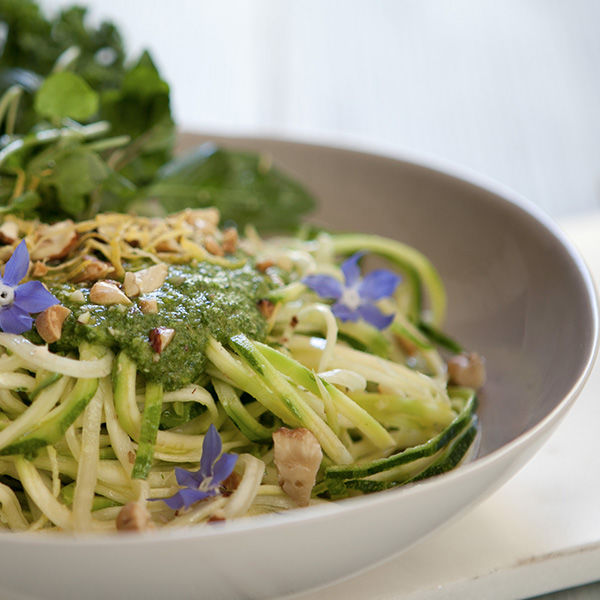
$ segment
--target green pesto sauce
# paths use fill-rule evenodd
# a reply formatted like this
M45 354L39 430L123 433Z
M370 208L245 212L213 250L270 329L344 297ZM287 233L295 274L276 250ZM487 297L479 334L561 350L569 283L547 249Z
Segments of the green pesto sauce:
M248 264L237 268L229 268L203 262L195 265L170 265L166 281L160 289L144 295L144 299L155 298L158 304L158 313L144 315L139 308L139 297L129 306L120 305L104 306L89 303L89 288L77 285L65 284L49 287L52 292L72 312L64 323L62 336L57 345L58 350L76 349L82 341L102 344L116 350L123 350L136 362L139 371L147 380L162 382L166 390L178 389L196 381L204 371L207 359L203 351L210 335L224 343L236 333L243 333L253 339L264 340L266 333L266 320L258 309L257 302L266 295L272 286L268 278ZM158 354L152 349L148 333L157 326L175 329L175 335L163 352ZM86 300L83 304L70 301L68 296L78 288L82 291ZM91 315L87 324L78 323L78 318L86 313Z

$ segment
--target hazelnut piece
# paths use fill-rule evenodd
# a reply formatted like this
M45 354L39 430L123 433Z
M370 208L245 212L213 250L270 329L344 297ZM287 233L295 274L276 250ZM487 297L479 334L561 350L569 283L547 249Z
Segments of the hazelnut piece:
M129 272L125 273L123 285L125 294L130 297L134 297L146 293L152 292L160 288L165 281L168 273L168 268L166 264L158 264L136 272Z
M103 305L128 304L131 304L131 300L120 290L116 283L105 281L99 281L94 284L90 290L89 298L91 303Z
M448 362L448 373L450 382L456 385L470 387L476 389L482 388L486 381L485 359L476 353L454 355Z
M0 242L4 244L11 244L19 239L19 228L16 222L10 221L5 221L0 227Z
M140 299L140 309L143 314L154 314L158 313L158 304L156 299L152 298L146 299Z
M267 319L271 317L273 313L275 308L275 304L271 301L267 299L262 299L258 301L257 306L262 315Z
M159 354L163 352L168 345L172 340L175 334L175 330L170 328L162 327L158 327L153 329L149 333L149 337L150 343L154 351Z
M116 521L117 530L122 531L143 531L154 528L149 511L140 502L130 502L122 507L118 515Z
M236 228L232 227L224 230L223 232L221 245L223 250L226 254L230 254L234 253L237 249L238 241L238 233Z
M105 278L110 274L114 272L114 267L109 263L90 255L84 255L85 265L83 270L76 275L73 279L75 283L96 281Z
M63 258L74 248L78 241L78 236L73 221L69 220L64 220L51 225L42 225L37 228L37 238L30 253L31 260L50 260Z
M69 309L59 304L56 304L46 309L38 315L35 322L37 331L44 341L49 344L55 342L61 338L64 321L71 312Z
M274 451L274 460L279 476L279 483L284 492L301 507L309 504L311 494L323 456L320 444L312 432L305 428L292 429L282 428L273 433Z
M204 245L207 251L211 254L217 256L224 256L224 250L215 239L213 236L209 236L204 240Z
M48 272L48 268L44 263L40 261L36 261L33 265L32 271L31 274L32 277L41 277L45 276Z

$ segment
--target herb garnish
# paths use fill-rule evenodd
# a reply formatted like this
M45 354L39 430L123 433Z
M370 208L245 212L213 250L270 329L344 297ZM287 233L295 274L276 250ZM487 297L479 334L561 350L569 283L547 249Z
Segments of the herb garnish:
M224 221L234 221L241 228L250 223L262 230L280 230L297 228L302 216L314 207L313 198L303 188L272 167L270 161L252 153L229 151L209 145L180 157L172 156L176 129L170 108L170 90L147 51L136 61L127 61L119 31L107 22L95 28L86 24L86 9L77 7L66 9L53 18L45 18L33 0L0 0L0 145L0 215L11 213L27 218L39 218L46 222L68 218L83 219L102 211L133 212L160 216L186 208L218 207Z

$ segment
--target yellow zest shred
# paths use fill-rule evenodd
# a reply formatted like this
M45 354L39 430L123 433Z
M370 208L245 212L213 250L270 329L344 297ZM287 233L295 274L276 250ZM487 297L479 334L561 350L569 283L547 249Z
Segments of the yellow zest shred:
M243 261L232 260L231 256L215 256L206 250L206 240L220 244L222 240L222 233L218 226L220 215L215 208L192 210L188 209L164 218L153 218L114 213L102 213L91 219L79 222L64 221L51 227L37 221L23 220L11 215L5 218L3 222L13 222L18 226L19 237L10 243L0 247L0 262L7 262L21 239L25 239L29 248L48 248L46 255L35 258L48 268L47 278L57 281L72 281L85 276L87 268L95 261L102 261L105 265L105 272L117 278L122 278L125 272L125 265L149 260L155 263L185 263L194 260L202 260L233 267L240 265ZM60 229L60 237L54 233Z

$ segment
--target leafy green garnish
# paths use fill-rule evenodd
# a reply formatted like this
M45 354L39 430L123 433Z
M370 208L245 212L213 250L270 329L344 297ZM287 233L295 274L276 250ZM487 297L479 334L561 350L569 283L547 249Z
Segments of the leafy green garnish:
M35 94L34 108L40 117L45 117L58 122L65 118L69 118L79 121L86 121L98 112L99 104L99 96L86 82L83 78L72 72L57 72L47 77Z
M241 227L250 223L265 231L298 227L301 217L315 205L313 199L303 188L270 165L270 161L254 154L204 147L185 156L173 158L176 128L170 111L170 91L147 51L137 61L127 62L119 32L112 23L102 23L96 29L85 24L86 9L73 6L46 20L33 0L0 0L0 26L5 34L0 43L0 215L9 213L50 221L66 218L85 219L100 211L131 211L160 215L190 207L217 206L224 221L233 221Z
M161 78L149 54L144 52L138 62L131 66L124 74L120 88L103 91L100 113L100 117L111 123L111 134L116 135L126 135L135 141L123 150L115 166L124 176L137 184L149 183L163 164L171 158L175 137L175 126L170 112L169 95L169 86Z
M298 216L306 213L314 207L314 200L301 186L273 167L267 157L245 152L225 151L208 142L193 151L166 164L159 171L157 181L143 191L142 198L156 201L169 212L179 211L187 207L198 208L218 205L225 219L234 220L239 227L249 224L258 224L264 230L290 229L298 225Z

